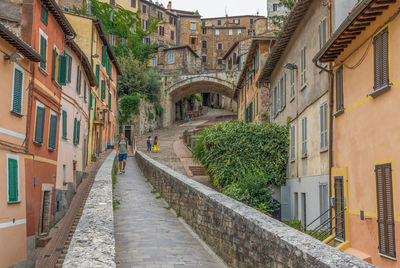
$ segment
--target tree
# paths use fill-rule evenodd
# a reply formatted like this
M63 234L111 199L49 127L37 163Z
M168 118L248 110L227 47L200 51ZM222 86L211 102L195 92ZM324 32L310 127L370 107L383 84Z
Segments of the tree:
M273 24L279 28L277 29L281 29L288 18L289 15L291 11L295 5L296 4L296 0L280 0L279 3L279 5L280 7L285 9L285 11L283 15L279 15L271 16L270 18Z

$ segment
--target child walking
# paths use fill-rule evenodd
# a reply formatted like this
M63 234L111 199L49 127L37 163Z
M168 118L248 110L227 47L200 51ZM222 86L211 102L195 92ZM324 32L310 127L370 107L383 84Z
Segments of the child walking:
M152 146L152 139L150 135L147 139L147 152L151 152Z
M159 141L157 136L156 135L154 139L153 150L154 152L158 152L160 150L159 145Z

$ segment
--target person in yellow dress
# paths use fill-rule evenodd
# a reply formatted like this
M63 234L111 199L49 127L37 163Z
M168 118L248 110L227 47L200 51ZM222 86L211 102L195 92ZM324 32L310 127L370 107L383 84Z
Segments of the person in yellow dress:
M158 152L160 150L159 145L159 141L157 136L155 136L153 146L153 152Z

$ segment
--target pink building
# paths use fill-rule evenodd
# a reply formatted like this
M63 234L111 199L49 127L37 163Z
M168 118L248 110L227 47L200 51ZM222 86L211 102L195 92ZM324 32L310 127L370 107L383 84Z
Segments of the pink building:
M91 87L96 86L96 80L89 61L85 54L74 41L68 41L65 50L65 54L67 62L67 74L66 85L62 86L60 133L58 142L59 146L57 168L56 190L55 201L55 212L54 219L56 223L64 216L68 209L76 189L80 183L87 163L88 153L88 138L89 106Z

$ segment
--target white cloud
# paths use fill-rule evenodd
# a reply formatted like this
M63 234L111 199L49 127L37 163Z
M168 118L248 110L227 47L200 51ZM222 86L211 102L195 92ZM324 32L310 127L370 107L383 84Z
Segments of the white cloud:
M256 15L259 11L259 15L266 16L267 13L266 0L200 0L172 0L172 8L176 9L192 11L198 10L202 17L221 17L225 16L225 9L229 16L245 15ZM167 8L168 0L163 0L158 2L165 4L163 5ZM154 3L157 0L153 0Z

